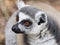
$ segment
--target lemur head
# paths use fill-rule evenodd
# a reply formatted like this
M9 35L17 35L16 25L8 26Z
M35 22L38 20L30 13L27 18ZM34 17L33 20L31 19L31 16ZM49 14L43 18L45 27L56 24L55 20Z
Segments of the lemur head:
M26 7L21 8L16 17L17 19L16 18L17 22L12 28L12 29L15 33L19 33L24 32L27 34L37 34L46 27L47 23L47 17L46 13L45 13L42 11L38 9L28 6Z
M26 7L22 7L17 14L16 18L17 22L14 26L13 24L12 30L16 33L23 33L24 32L26 34L39 34L41 30L42 30L46 27L47 23L47 14L43 11L39 9L29 6L24 6Z

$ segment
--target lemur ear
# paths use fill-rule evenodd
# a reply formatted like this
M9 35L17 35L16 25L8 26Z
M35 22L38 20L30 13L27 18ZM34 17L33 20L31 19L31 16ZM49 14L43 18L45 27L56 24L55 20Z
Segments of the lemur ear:
M25 6L24 2L21 0L17 0L17 3L16 4L18 8L19 9Z
M45 13L41 13L36 16L37 19L36 20L38 24L39 25L46 22L47 20L47 15Z

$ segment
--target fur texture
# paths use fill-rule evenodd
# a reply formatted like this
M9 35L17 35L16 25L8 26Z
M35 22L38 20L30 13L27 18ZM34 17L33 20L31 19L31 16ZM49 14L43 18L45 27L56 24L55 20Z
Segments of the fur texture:
M28 42L30 45L59 45L59 43L60 41L59 41L59 36L60 36L60 34L59 34L58 30L59 30L58 25L55 20L52 17L49 16L44 11L41 10L38 10L39 9L33 8L33 7L25 7L25 8L23 8L19 11L18 15L19 15L20 20L18 21L19 24L18 24L18 27L19 27L20 31L24 31L25 33L24 34L26 34L28 36L26 37L28 39ZM33 21L33 23L34 23L32 27L30 27L28 29L27 28L25 29L25 26L20 25L20 23L23 20L29 19ZM42 18L46 22L42 23L40 25L35 24L38 23L39 19ZM38 16L41 16L38 18L37 22L35 21L37 19L35 18L36 15L35 14L37 14ZM41 14L44 14L43 17L41 17L42 16ZM34 18L30 18L34 16ZM44 13L41 13L41 12L44 12ZM34 10L36 10L35 12ZM20 16L20 15L22 15ZM22 17L22 16L24 16ZM40 13L39 12L40 12ZM44 19L45 19L45 20ZM41 22L41 21L40 22ZM17 30L18 31L18 30ZM15 33L16 33L16 32ZM50 43L51 42L51 43Z
M48 22L47 25L45 25L47 27L44 30L40 31L39 35L35 38L35 36L34 35L30 35L28 36L28 35L25 34L25 37L24 37L25 38L25 43L29 45L30 44L30 45L60 45L60 41L59 40L60 38L59 37L60 37L59 30L60 30L58 27L57 23L56 23L56 20L53 19L52 17L49 16L47 16ZM16 39L16 34L13 32L12 31L11 29L13 25L16 24L16 21L15 19L17 14L18 14L18 12L20 12L20 11L16 12L11 16L11 18L8 20L7 26L6 26L5 37L6 37L6 45L10 44L9 45L17 45L16 41L17 39ZM55 9L51 8L51 10L53 9L54 11L51 12L50 9L48 10L48 7L50 7L50 6L40 5L43 6L43 8L45 7L47 7L47 9L45 8L46 9L45 12L47 12L48 13L48 15L52 14L51 15L54 15L54 13L52 12L57 11ZM23 13L25 13L24 15L28 14L28 15L32 15L32 14L29 13L29 10L26 10L27 11L26 14L25 11L21 10ZM35 10L33 12L35 12ZM46 10L48 10L48 11L46 11ZM35 15L35 13L33 15ZM31 36L30 38L29 36ZM35 38L34 40L33 38ZM59 15L59 14L56 14ZM22 9L24 9L22 8ZM37 12L37 10L36 11ZM31 16L33 18L33 17ZM34 33L32 32L32 33ZM32 37L34 37L32 38ZM46 4L47 5L47 4ZM27 8L26 8L27 9ZM29 9L29 8L28 8ZM31 9L31 8L30 8ZM39 9L38 9L39 10ZM42 10L43 10L43 9ZM28 13L27 12L28 12ZM31 13L32 13L32 12ZM38 21L37 21L38 22ZM27 39L27 40L26 40ZM26 42L27 41L27 42Z

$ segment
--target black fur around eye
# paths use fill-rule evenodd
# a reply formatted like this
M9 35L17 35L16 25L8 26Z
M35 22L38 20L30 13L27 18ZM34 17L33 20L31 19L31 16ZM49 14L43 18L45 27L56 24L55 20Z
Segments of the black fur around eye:
M32 24L33 23L29 20L25 20L21 21L21 24L27 27L31 26Z

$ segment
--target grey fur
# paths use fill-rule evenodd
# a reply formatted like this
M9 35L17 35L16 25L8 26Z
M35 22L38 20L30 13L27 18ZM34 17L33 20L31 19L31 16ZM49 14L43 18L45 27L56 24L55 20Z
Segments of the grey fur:
M58 45L60 45L60 41L59 40L60 39L60 34L59 34L59 31L60 29L58 28L58 25L55 20L53 20L53 18L51 18L50 16L48 16L48 24L47 27L48 27L48 31L50 31L55 36L56 41L58 43ZM24 8L22 8L21 10L16 13L23 12L23 13L27 14L33 18L35 18L35 15L38 11L41 11L39 9L33 8L32 7L24 7ZM8 45L9 44L9 45L13 45L13 43L12 42L15 41L16 42L16 35L12 32L13 35L8 37L7 33L8 31L6 30L6 38L7 38L7 40L8 40L6 45ZM13 41L10 41L11 39L8 39L8 38L12 37ZM13 23L12 25L15 24ZM8 25L9 28L11 29ZM14 36L15 38L13 39ZM15 43L14 45L16 45ZM14 14L17 15L17 14ZM10 22L9 22L10 25ZM10 32L11 35L11 32ZM11 21L12 22L12 21ZM8 38L7 38L8 37ZM9 42L8 41L9 41ZM10 44L9 44L10 43Z
M50 32L51 33L55 36L56 41L58 44L59 45L60 45L60 28L59 28L57 23L56 20L55 20L50 16L48 16L48 29Z
M40 11L43 11L36 8L28 6L28 7L21 8L20 12L22 12L28 15L34 19L35 18L35 14Z
M11 30L12 26L16 23L16 16L18 12L17 10L16 12L14 12L10 19L9 19L5 28L5 45L17 45L16 39L16 35L12 30L12 28Z
M51 34L55 36L56 43L59 45L60 45L60 28L58 26L57 22L50 16L48 16L48 24L46 25L48 28L47 32L48 31L50 31ZM41 31L39 36L41 37L39 38L43 38L41 36ZM28 41L27 44L29 42L28 39L28 38L24 40ZM51 39L47 40L48 41ZM43 31L43 30L42 29L42 31ZM27 37L28 37L28 36L27 35ZM29 43L29 45L30 45L30 44Z
M51 17L47 15L48 17L48 26L47 24L48 28L48 29L50 32L51 33L55 36L56 41L58 44L59 45L60 44L60 40L58 39L60 39L60 35L59 30L60 30L56 21ZM33 7L25 7L21 9L20 12L22 12L28 15L33 18L35 18L35 14L40 11L43 11Z

